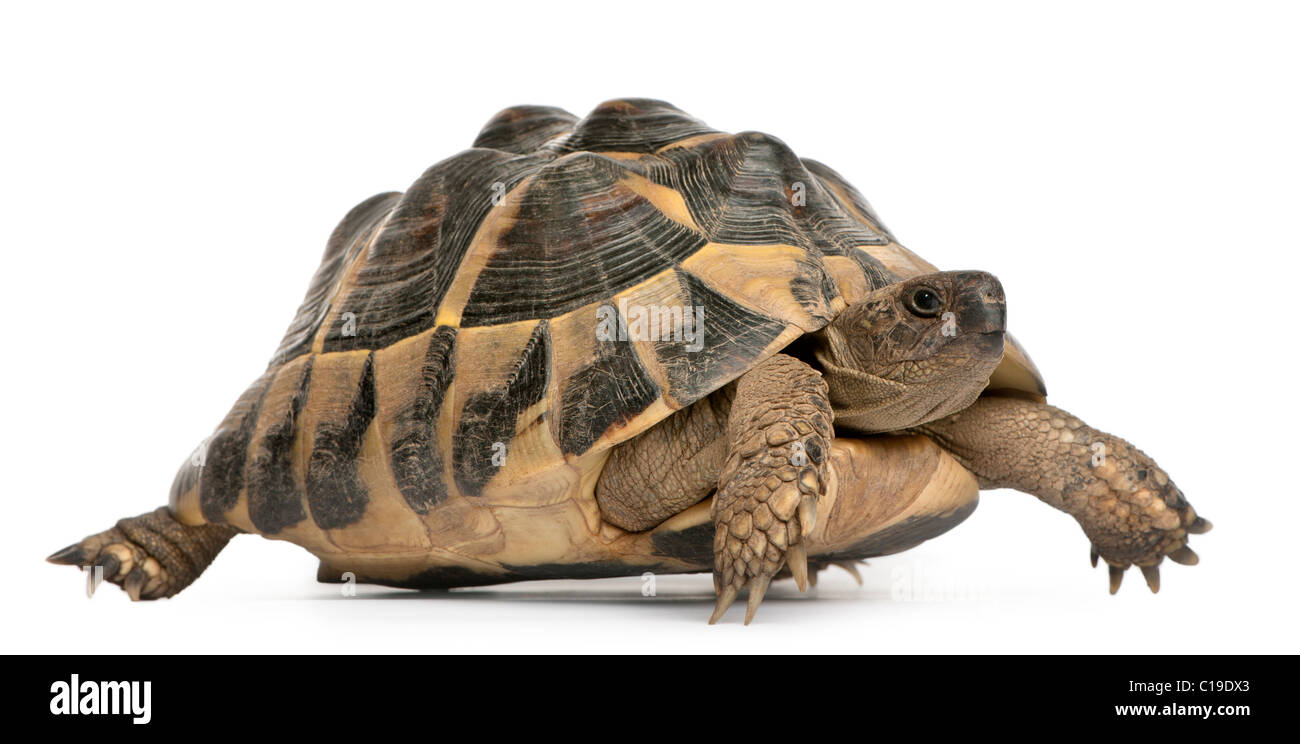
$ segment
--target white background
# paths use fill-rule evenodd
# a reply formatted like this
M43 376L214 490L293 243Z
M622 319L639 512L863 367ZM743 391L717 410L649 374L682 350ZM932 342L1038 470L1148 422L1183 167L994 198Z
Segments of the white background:
M1298 150L1296 11L1270 3L891 4L521 3L495 1L414 6L370 2L346 11L333 6L223 3L201 12L176 4L8 4L0 16L3 349L3 652L305 651L335 653L460 651L1300 652L1296 634L1296 322ZM1072 519L1014 491L987 492L977 513L955 531L904 555L873 561L861 590L843 573L828 574L812 597L777 586L749 629L735 608L722 626L708 627L712 588L707 576L660 578L655 598L642 598L639 579L524 584L438 597L361 586L355 599L314 581L316 560L295 545L238 537L195 585L173 600L134 604L110 585L88 602L76 571L43 563L49 552L165 502L174 471L264 366L295 310L332 228L350 206L379 191L404 189L425 167L466 147L493 112L516 103L556 104L580 115L607 98L661 97L724 131L762 130L840 171L865 194L904 243L943 268L983 268L999 275L1008 291L1011 325L1048 379L1052 402L1133 441L1157 459L1217 529L1192 541L1203 562L1193 569L1165 563L1163 591L1152 597L1134 570L1117 597L1107 596L1105 569L1088 567L1088 543Z

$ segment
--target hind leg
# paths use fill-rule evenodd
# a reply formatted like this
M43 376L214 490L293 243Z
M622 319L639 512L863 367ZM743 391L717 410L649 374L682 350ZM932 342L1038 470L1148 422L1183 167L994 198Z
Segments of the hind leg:
M48 557L49 562L64 565L74 565L91 569L102 568L102 578L121 587L134 600L166 598L174 595L196 580L239 529L225 525L185 525L175 520L167 507L161 507L154 511L135 517L119 520L114 528L88 537ZM96 576L92 574L88 590L93 593Z

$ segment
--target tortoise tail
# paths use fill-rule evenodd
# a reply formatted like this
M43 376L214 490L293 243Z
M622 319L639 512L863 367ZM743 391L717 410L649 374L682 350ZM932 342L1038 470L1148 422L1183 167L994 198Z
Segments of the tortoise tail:
M47 557L51 563L89 568L87 591L92 595L99 582L106 580L120 586L133 600L165 598L175 595L194 581L239 530L231 526L210 524L186 525L176 520L166 506L136 517L121 519L112 529L90 536Z

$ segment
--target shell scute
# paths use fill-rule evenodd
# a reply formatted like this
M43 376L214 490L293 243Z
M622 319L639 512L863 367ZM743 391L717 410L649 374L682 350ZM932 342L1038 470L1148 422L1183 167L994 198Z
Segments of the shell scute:
M550 352L551 341L547 322L543 320L537 322L507 377L496 386L468 397L460 409L459 422L453 440L453 462L456 484L463 495L478 496L500 467L503 456L508 456L509 444L520 429L520 416L543 399L549 386Z
M362 247L366 244L371 234L385 219L402 197L400 191L376 195L356 206L348 213L331 234L321 263L311 281L306 295L273 358L272 364L281 364L311 351L314 339L328 313L333 292L341 281L344 273Z
M706 395L737 376L803 332L783 320L752 311L688 272L679 272L686 307L692 308L695 337L689 340L659 339L653 343L655 358L666 371L669 382L667 391L676 407L685 407Z
M560 108L547 106L524 105L505 108L489 120L473 143L473 147L495 149L518 154L529 154L540 148L548 141L571 131L578 120L576 116Z
M698 251L706 242L703 236L665 215L656 205L626 182L639 174L627 164L591 153L579 153L562 158L538 170L518 197L518 208L511 228L502 235L477 278L461 317L461 326L495 325L560 315L612 295L659 273Z
M345 280L347 285L336 301L324 330L322 350L326 352L381 348L434 327L436 314L487 215L547 157L519 156L495 150L468 150L431 167L404 194Z
M564 152L582 151L652 153L661 148L694 136L717 132L707 125L664 101L641 98L606 100L575 125L569 136L557 141L557 148Z

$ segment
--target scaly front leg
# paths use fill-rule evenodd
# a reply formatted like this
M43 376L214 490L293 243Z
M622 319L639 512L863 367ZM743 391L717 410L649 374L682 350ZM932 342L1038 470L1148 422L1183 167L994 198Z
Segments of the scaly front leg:
M827 481L827 456L833 436L832 414L825 382L817 371L793 357L778 354L739 378L727 425L727 454L711 509L715 526L715 586L719 596L710 624L720 619L742 588L750 588L745 624L749 624L772 578L787 564L802 592L807 582L807 556L803 538L814 528L818 498L824 493Z
M1188 534L1205 533L1212 525L1198 516L1168 476L1146 455L1123 439L1095 430L1068 413L1043 403L988 395L965 410L916 429L935 440L978 476L982 488L1008 487L1027 492L1074 516L1092 542L1092 565L1100 555L1110 566L1110 593L1118 591L1125 569L1137 564L1153 593L1159 589L1158 565L1165 556L1181 564L1194 565L1199 559L1187 545Z

